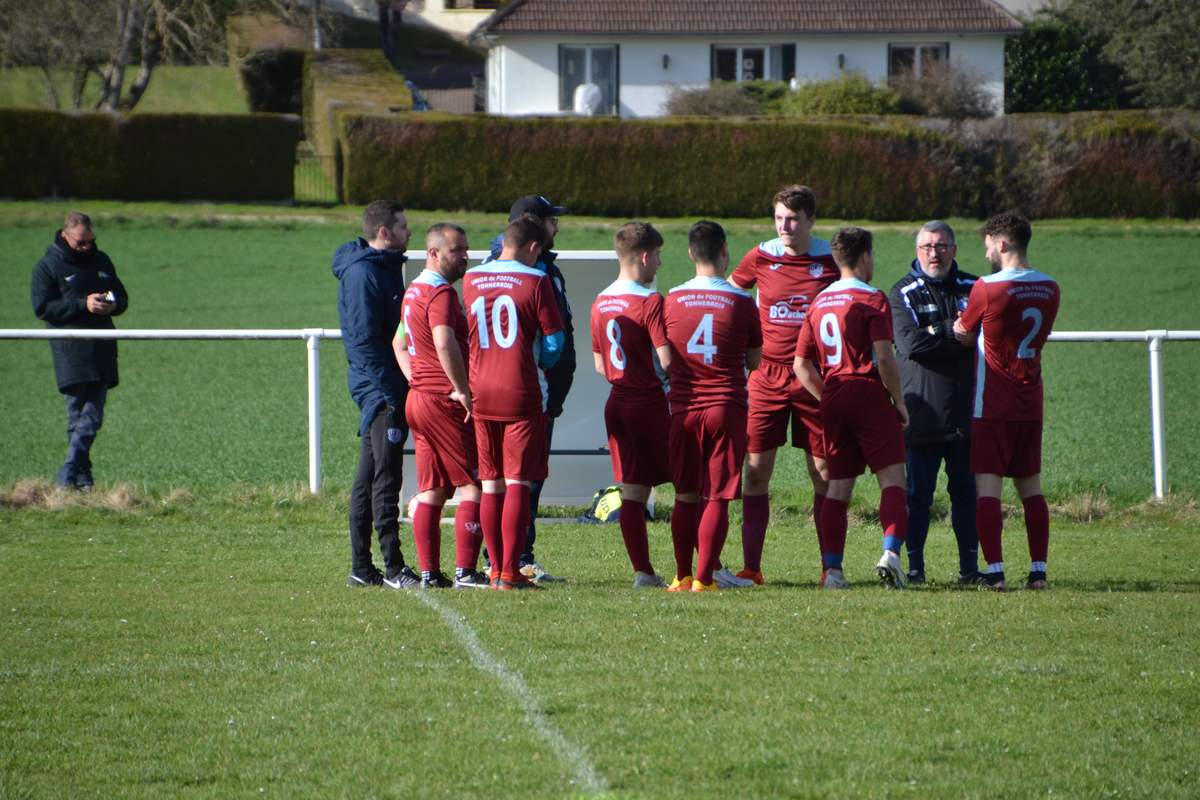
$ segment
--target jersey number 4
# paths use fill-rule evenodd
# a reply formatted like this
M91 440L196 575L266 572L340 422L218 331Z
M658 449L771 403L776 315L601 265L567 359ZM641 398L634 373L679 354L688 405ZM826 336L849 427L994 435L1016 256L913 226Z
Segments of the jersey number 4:
M515 304L511 296L502 294L497 296L494 300L491 313L491 333L489 333L488 318L484 296L478 297L471 305L470 311L476 316L480 349L490 348L493 335L497 345L505 349L510 348L517 338L518 328Z
M704 365L712 364L718 348L713 342L713 314L705 314L687 342L687 354L701 355Z

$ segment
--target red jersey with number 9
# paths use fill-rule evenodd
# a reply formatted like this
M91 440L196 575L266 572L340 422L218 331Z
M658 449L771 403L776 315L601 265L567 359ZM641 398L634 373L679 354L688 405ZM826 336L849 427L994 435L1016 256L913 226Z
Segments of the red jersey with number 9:
M977 340L976 377L973 414L974 418L1002 421L1039 421L1043 419L1043 387L1040 364L1042 347L1050 334L1060 305L1059 285L1046 274L1030 269L1006 269L979 279L973 287L960 321L967 330L982 329Z
M763 341L757 308L749 293L720 278L700 276L671 289L665 302L664 317L671 351L669 400L672 413L724 404L747 405L745 358L747 349L762 347Z
M661 397L664 387L655 352L656 347L667 344L662 297L657 291L630 280L618 280L600 293L593 305L591 315L592 351L603 356L606 379L612 384L612 396L620 398L635 398L649 394Z
M797 339L795 354L815 363L821 373L827 392L832 393L841 385L856 379L870 379L881 383L874 359L873 341L893 341L891 308L885 293L856 278L838 280L820 294L809 307L808 315Z
M506 421L529 419L545 411L545 385L538 367L542 338L563 330L563 324L549 279L541 270L513 261L494 261L469 269L464 277L463 292L467 312L470 351L469 382L474 401L474 415L480 419Z

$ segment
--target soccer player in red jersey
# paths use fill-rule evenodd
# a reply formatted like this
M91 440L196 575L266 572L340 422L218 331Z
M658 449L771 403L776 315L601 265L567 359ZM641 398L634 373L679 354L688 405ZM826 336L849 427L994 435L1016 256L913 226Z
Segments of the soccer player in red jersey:
M469 371L482 491L480 519L491 561L493 586L501 590L538 588L519 572L519 561L529 524L531 483L548 477L546 390L538 369L552 367L563 350L563 324L547 274L534 266L549 237L541 220L526 214L507 225L500 258L466 271L463 296L467 307L470 351Z
M821 506L826 493L825 456L822 443L819 403L797 380L792 367L796 338L812 300L839 276L827 241L812 236L816 205L814 192L806 186L794 185L782 188L773 199L775 239L759 244L745 255L729 279L733 285L748 290L757 287L757 300L764 343L761 366L749 378L748 452L745 475L742 540L744 565L737 577L762 584L761 556L770 514L769 489L778 447L786 443L790 424L792 446L806 450L807 466L813 488L813 517L820 543Z
M411 384L405 411L414 438L419 492L412 522L423 587L488 588L487 576L474 570L483 541L479 525L480 490L477 477L477 458L474 425L470 419L472 400L467 377L468 334L466 316L453 285L463 276L468 266L468 239L462 227L442 222L431 227L426 234L426 267L407 288L402 305L402 322L393 344L398 363ZM452 583L440 571L441 511L447 499L457 486L461 496L455 519L455 578Z
M668 397L671 413L669 457L676 496L671 522L677 574L667 591L715 591L718 587L713 578L728 529L728 504L741 493L741 466L745 456L747 400L746 371L758 368L764 339L751 295L724 280L729 260L725 231L715 222L700 221L689 230L689 256L695 264L696 277L670 290L665 302L664 316L670 349L670 389ZM698 549L697 569L692 578L692 550Z
M996 271L978 280L969 295L967 307L953 327L961 343L978 345L972 429L971 467L977 478L977 530L987 566L985 573L988 588L1002 591L1006 588L1001 538L1003 524L1000 502L1003 476L1011 476L1023 504L1031 563L1027 589L1045 589L1049 534L1049 513L1041 486L1041 446L1043 422L1043 386L1040 360L1043 345L1050 334L1061 302L1058 284L1047 275L1030 268L1026 253L1032 234L1030 222L1015 213L1003 213L990 218L982 229L986 257Z
M881 579L892 588L904 588L905 576L899 556L907 525L904 428L909 420L893 346L891 310L885 293L869 285L874 269L871 233L860 228L843 228L834 237L830 245L842 278L817 296L797 339L794 367L799 380L820 402L829 478L827 493L820 513L825 571L821 583L827 590L848 588L841 565L847 529L847 510L857 476L869 466L875 474L881 490L879 514L883 532L883 554L875 568Z
M634 571L634 588L666 587L665 581L655 573L650 558L646 522L646 506L652 486L671 480L667 457L670 420L662 370L669 365L671 359L663 313L664 299L652 286L659 267L663 238L651 225L632 221L619 228L613 239L619 263L618 279L598 295L591 312L591 336L595 369L613 385L605 409L605 421L615 480L620 484L622 500L619 515L620 530Z

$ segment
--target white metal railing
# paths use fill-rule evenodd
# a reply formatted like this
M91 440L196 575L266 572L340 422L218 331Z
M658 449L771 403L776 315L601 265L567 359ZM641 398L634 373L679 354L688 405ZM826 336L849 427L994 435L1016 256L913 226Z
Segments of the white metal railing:
M320 360L319 347L321 339L341 339L340 329L308 328L304 329L249 329L209 330L133 329L125 330L59 329L0 329L0 339L82 339L175 340L281 340L302 339L306 342L307 356L309 468L310 491L316 495L321 489L321 457ZM1163 341L1200 341L1200 330L1184 331L1149 330L1145 331L1073 331L1053 332L1049 338L1056 342L1095 342L1118 341L1148 343L1149 383L1155 498L1164 498L1167 490L1161 353Z

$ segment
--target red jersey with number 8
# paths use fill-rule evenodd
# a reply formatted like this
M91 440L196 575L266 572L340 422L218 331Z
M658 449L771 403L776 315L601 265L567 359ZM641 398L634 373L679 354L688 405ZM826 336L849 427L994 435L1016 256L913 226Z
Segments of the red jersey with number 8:
M509 421L528 419L545 411L545 385L538 367L542 338L563 330L563 324L548 277L541 270L513 261L494 261L469 269L464 278L463 292L466 305L470 343L469 381L474 401L474 416L486 420Z
M723 279L699 276L670 290L665 302L664 317L672 356L669 370L670 384L669 399L672 413L724 404L747 405L745 358L747 349L762 347L763 341L757 308L750 294Z
M612 396L620 398L635 398L649 394L661 397L664 387L654 348L667 344L662 297L657 291L630 280L618 280L600 293L593 305L591 316L592 351L603 357L606 378L612 385Z
M1040 365L1042 347L1050 334L1059 308L1060 292L1058 284L1046 274L1030 269L1006 269L979 279L972 289L960 321L967 330L981 329L977 341L976 379L973 414L975 418L1002 421L1039 421L1043 419L1043 387Z
M808 315L797 339L795 354L817 364L827 391L831 393L849 380L870 379L881 383L874 359L873 342L893 339L890 305L884 292L856 278L838 280L815 298L808 311Z

